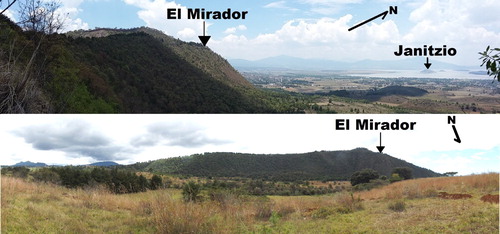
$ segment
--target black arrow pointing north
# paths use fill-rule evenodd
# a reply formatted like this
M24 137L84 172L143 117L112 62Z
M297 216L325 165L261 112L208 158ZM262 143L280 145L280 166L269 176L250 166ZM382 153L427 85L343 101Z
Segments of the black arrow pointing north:
M205 21L203 21L203 36L199 36L199 38L203 45L206 46L206 45L211 37L212 36L206 36L205 33Z
M382 135L380 131L380 146L375 147L380 151L378 152L382 153L385 147L386 146L382 146Z
M452 127L456 137L454 140L455 141L458 143L461 143L461 140L456 128L455 125L452 125Z
M429 63L429 57L427 57L426 62L425 64L424 62L425 67L428 69L431 67L432 63Z
M382 20L384 20L387 15L389 11L384 11L384 12L377 15L363 22L348 29L348 31L351 31L371 21L381 16L382 16Z

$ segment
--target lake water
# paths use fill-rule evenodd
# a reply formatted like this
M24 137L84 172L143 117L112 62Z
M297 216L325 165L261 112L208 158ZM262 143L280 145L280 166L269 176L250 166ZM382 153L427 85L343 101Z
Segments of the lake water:
M348 75L360 77L365 77L388 78L432 78L455 79L480 79L485 80L489 79L493 80L493 77L489 76L484 72L482 75L483 71L476 70L472 71L468 70L440 70L436 71L432 70L419 70L421 71L413 70L379 70L375 71L346 71L345 75Z

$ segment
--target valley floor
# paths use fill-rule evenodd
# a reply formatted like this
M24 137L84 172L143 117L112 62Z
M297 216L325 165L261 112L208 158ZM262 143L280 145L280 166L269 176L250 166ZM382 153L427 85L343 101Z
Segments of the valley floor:
M133 194L115 195L101 189L68 189L53 185L35 183L4 176L1 181L1 209L2 233L253 233L499 233L499 204L484 202L479 199L486 194L499 194L499 173L489 173L480 175L418 179L399 182L380 188L362 192L352 193L343 192L331 195L313 196L273 196L267 197L245 196L223 193L218 196L206 197L202 202L186 203L182 201L180 190L168 189ZM458 199L443 199L441 192L446 192L450 194L470 194L472 198Z

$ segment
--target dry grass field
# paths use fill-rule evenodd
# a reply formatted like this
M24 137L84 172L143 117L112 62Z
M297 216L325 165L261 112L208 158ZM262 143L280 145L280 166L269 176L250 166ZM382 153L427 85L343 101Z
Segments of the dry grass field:
M499 233L499 203L482 202L480 198L487 194L497 195L499 190L499 173L490 173L470 176L418 179L399 182L368 191L352 193L347 192L318 196L279 196L261 197L236 195L227 193L212 199L207 195L202 202L182 202L180 190L170 189L131 194L115 195L98 188L86 190L78 189L68 189L53 185L34 183L6 176L1 179L2 233ZM470 194L471 198L457 199L444 199L441 192L452 194Z

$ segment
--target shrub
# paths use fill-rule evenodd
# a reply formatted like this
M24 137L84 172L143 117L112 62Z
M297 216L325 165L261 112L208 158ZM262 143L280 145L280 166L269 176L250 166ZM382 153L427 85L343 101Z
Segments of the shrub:
M402 200L396 200L398 201L394 201L388 204L388 208L396 212L402 212L406 210L406 205L404 201Z
M379 178L379 173L376 171L372 169L363 169L363 170L355 172L351 177L351 185L355 186L355 185L363 183L369 183L370 181L371 180Z
M273 225L271 226L276 226L278 223L280 219L280 215L277 212L273 211L272 212L272 213L269 219L269 222Z
M335 210L332 209L327 207L322 207L314 211L311 215L312 218L321 219L327 218L329 216L335 213Z
M194 202L200 200L201 196L200 198L199 194L201 190L201 186L192 181L187 182L189 183L184 184L182 192L183 197L185 202Z
M403 179L399 174L395 173L393 173L390 178L390 180L389 178L390 183L399 182L397 181L402 181Z
M210 189L207 194L209 199L219 205L219 207L226 209L229 205L233 205L239 203L242 199L240 198L240 194L234 191L229 190L215 189Z
M397 174L404 180L412 179L413 177L412 173L412 169L407 167L398 167L393 169L392 174Z
M30 169L26 167L11 167L12 174L14 177L23 178L27 178L28 175L30 171Z
M154 190L158 189L162 187L162 179L161 177L157 175L153 175L153 177L151 179L150 185L150 189Z
M372 180L368 183L364 183L355 185L353 188L356 191L371 190L371 189L387 185L390 183L386 180L378 179L374 179L376 180Z

